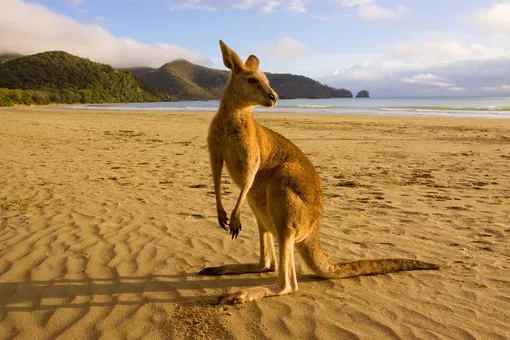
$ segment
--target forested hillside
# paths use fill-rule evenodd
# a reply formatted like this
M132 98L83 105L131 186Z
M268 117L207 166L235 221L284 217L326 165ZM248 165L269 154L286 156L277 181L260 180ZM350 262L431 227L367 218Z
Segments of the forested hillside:
M52 51L11 59L0 64L0 103L4 105L15 104L81 103L134 102L155 101L162 99L151 91L145 90L140 82L136 80L131 72L118 70L108 65L97 63L84 58L80 58L61 51Z
M194 64L182 59L172 61L159 68L140 67L121 70L61 51L52 51L25 56L14 53L0 54L0 106L11 106L17 104L84 103L104 103L166 101L206 100L219 99L230 74L225 70L213 69ZM352 93L348 90L329 87L309 78L299 75L266 73L271 85L281 99L300 98L352 98Z
M213 69L194 64L181 59L170 62L157 69L149 68L133 68L129 69L135 76L138 79L147 86L159 90L167 96L168 100L204 100L219 99L224 88L228 80L229 75L228 71ZM278 74L266 73L271 85L281 98L335 98L352 97L352 93L344 89L336 89L322 84L312 79L303 76L288 74Z

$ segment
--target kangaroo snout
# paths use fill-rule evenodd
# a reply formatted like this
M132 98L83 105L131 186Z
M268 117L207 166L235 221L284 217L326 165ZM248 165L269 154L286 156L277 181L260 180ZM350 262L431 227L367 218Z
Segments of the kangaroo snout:
M275 105L276 105L278 99L278 95L274 92L268 95L268 101L266 105L263 105L267 107L271 107Z

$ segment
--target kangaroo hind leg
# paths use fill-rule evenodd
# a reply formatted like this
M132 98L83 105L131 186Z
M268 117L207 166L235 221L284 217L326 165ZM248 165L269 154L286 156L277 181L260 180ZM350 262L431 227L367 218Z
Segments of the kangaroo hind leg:
M253 273L271 272L276 270L277 268L276 258L274 248L273 237L263 226L261 221L257 218L260 240L260 258L258 263L232 264L215 267L206 267L198 273L201 275L217 275Z
M236 292L218 297L218 304L239 304L248 302L265 297L278 296L292 293L298 290L296 276L294 265L294 235L289 231L279 232L279 243L280 247L279 256L279 272L277 280L275 284L271 286L262 286L243 289Z

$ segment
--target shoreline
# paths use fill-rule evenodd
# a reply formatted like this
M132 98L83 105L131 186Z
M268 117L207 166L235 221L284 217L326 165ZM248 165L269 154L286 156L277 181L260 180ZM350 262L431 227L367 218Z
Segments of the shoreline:
M446 122L451 121L452 124L465 123L475 123L478 121L494 122L494 125L506 124L507 119L495 119L491 117L463 117L441 116L424 116L390 115L353 114L335 113L322 113L284 112L258 111L254 111L254 117L260 116L278 118L294 118L321 119L321 117L328 119L355 120L366 120L397 121L406 120L420 122L438 122L436 121ZM35 107L23 106L3 108L6 112L10 110L17 111L24 111L31 113L36 111L57 113L60 112L67 114L73 112L79 114L88 114L92 115L99 114L117 114L122 115L126 114L133 115L139 114L148 115L206 115L212 118L216 111L170 110L159 110L129 109L125 108L112 110L96 108L92 109L70 108L59 105Z
M268 109L260 107L255 107L254 113L293 114L301 114L324 115L329 114L347 116L382 116L403 117L460 118L458 119L471 118L510 119L510 111L506 107L499 109L486 109L482 108L472 109L463 108L457 109L436 109L440 106L420 107L354 107L335 106L325 105L300 105L296 106L277 106L272 109ZM133 107L121 104L87 104L85 105L64 105L62 108L76 110L92 110L131 111L148 112L152 111L159 112L215 112L218 108L215 106L208 107L192 106L179 106Z
M284 100L285 104L281 103L273 108L255 107L254 113L291 114L301 114L324 115L330 114L344 116L370 116L375 117L380 116L403 117L453 118L464 119L477 118L500 119L510 119L510 107L508 103L501 105L478 106L471 104L456 105L452 104L432 105L402 105L392 106L390 102L376 106L346 106L319 100L323 104L311 104L306 100ZM210 106L200 106L204 101L183 101L178 103L164 102L122 103L54 104L38 106L27 106L19 105L15 107L57 108L61 109L94 111L99 110L124 111L151 112L216 112L218 107L214 105ZM395 98L375 98L371 101L390 100ZM413 98L397 98L403 101L417 99ZM458 97L438 97L442 99L452 99ZM486 97L503 99L507 97ZM291 106L288 102L296 102ZM207 101L217 103L217 100Z

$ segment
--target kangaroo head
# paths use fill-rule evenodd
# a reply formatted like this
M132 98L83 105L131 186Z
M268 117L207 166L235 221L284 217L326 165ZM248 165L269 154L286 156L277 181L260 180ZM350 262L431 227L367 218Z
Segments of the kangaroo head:
M276 104L278 97L275 91L271 88L268 80L264 73L259 70L259 61L257 57L253 55L249 56L244 64L239 56L224 43L220 39L220 45L222 53L224 65L231 70L231 73L228 86L229 95L233 96L243 105L261 105L267 107L271 107Z

